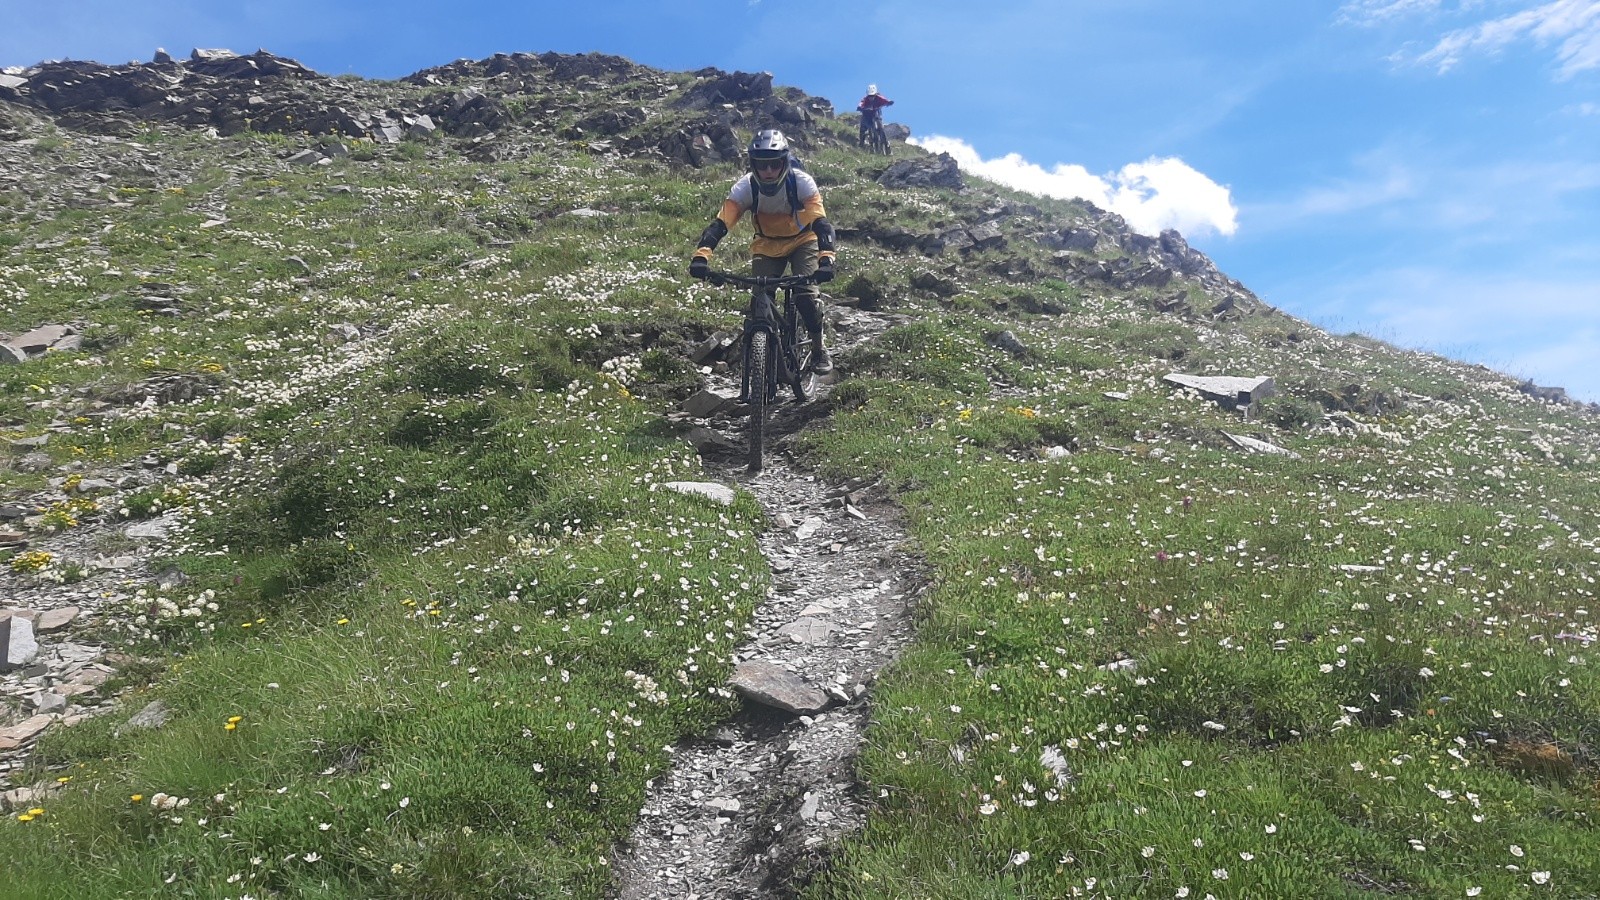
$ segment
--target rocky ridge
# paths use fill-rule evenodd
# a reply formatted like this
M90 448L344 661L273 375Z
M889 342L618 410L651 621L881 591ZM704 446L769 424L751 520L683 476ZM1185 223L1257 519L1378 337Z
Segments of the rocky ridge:
M222 136L249 131L303 136L305 147L285 158L310 165L359 151L360 142L390 144L452 138L471 156L488 160L512 158L537 138L585 142L594 150L697 167L743 158L742 132L764 122L783 128L802 152L838 140L814 124L836 116L831 102L791 88L775 88L770 73L730 73L711 67L691 73L667 73L604 54L503 54L428 68L394 82L328 77L263 49L248 55L196 49L183 61L159 51L150 62L114 66L78 61L48 62L0 73L0 102L51 117L60 128L128 138L142 127L172 125ZM1266 305L1171 230L1154 237L1135 233L1120 217L1085 203L1086 215L1064 227L1047 223L1037 208L1013 203L927 232L866 218L841 232L893 250L917 252L929 258L954 257L1022 240L1050 250L1051 269L1011 268L995 273L1016 280L1051 277L1122 289L1145 288L1166 293L1155 302L1163 314L1226 318L1263 312ZM966 188L953 158L943 156L900 158L876 176L884 186ZM21 133L0 119L0 139L18 140ZM1190 286L1209 301L1196 304Z

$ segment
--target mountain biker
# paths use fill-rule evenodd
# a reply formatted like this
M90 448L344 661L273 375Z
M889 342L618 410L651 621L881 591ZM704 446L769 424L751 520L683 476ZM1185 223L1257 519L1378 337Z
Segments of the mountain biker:
M860 102L857 108L861 115L858 139L858 146L865 146L869 132L874 129L882 127L882 109L893 104L895 102L880 94L875 84L869 84L865 95Z
M761 130L751 142L746 153L749 171L734 183L718 214L701 234L688 274L703 279L709 271L709 259L720 241L748 210L756 232L751 244L753 276L782 276L787 265L795 275L815 275L818 283L830 281L834 275L834 229L827 220L822 195L811 175L797 166L785 136L776 129ZM832 371L833 362L823 343L823 327L816 283L796 287L793 296L814 345L813 370L820 375Z

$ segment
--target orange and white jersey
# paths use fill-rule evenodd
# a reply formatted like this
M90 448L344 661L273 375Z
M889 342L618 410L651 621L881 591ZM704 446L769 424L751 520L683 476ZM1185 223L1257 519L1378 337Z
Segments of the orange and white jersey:
M747 210L751 212L757 234L751 244L752 256L785 257L803 245L817 239L810 225L826 215L820 190L812 176L803 170L790 169L795 182L795 198L798 208L792 207L786 184L770 195L760 193L754 186L752 174L747 174L735 182L717 217L731 230Z

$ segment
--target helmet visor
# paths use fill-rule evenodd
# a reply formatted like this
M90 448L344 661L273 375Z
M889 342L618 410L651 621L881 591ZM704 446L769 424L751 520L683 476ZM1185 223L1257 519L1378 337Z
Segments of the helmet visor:
M785 177L788 164L787 154L759 155L752 154L750 162L751 168L757 179L766 184L772 184Z

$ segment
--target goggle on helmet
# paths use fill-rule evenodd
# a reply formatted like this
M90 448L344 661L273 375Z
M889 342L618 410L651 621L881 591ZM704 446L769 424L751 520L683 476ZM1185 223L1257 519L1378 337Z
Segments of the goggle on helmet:
M772 195L788 176L790 148L787 140L779 130L767 129L758 133L749 145L748 152L749 167L756 183L763 193ZM760 163L777 164L776 168L759 169Z

